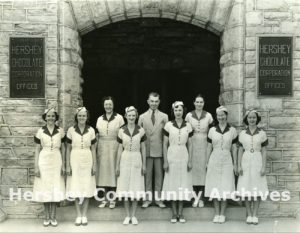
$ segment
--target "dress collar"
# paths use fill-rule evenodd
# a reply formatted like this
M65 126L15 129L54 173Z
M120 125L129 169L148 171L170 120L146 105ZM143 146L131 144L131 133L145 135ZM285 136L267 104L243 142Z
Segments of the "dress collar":
M191 113L193 118L199 121L204 118L205 118L207 112L204 110L202 110L200 118L198 118L198 117L195 110L194 109Z
M223 132L222 131L219 125L219 123L216 127L216 131L222 134L224 134L230 130L230 125L227 123L225 128Z
M56 125L54 125L54 128L52 134L50 132L47 126L47 125L43 126L42 128L45 134L49 135L51 137L60 132L57 130L60 128Z
M139 130L141 127L137 125L136 124L132 135L131 136L130 132L128 128L128 125L126 124L123 128L125 134L129 136L129 137L133 137L138 134L139 134Z
M176 121L177 120L173 120L171 121L173 124L173 126L179 129L180 129L186 126L186 122L184 119L181 125L181 127L179 127Z
M78 124L77 124L73 127L75 128L75 132L76 132L82 136L87 133L88 133L88 129L91 127L86 124L84 130L84 131L82 134L79 128Z
M110 122L110 121L114 120L117 114L118 113L114 112L113 113L109 119L108 120L106 114L103 114L103 120Z
M253 135L251 132L248 126L246 129L246 134L253 136L257 134L259 134L259 132L261 129L257 127L254 132Z

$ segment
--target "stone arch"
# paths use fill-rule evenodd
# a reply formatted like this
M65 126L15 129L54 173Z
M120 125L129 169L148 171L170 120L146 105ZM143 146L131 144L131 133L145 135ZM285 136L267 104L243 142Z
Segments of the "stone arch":
M227 106L229 110L239 114L232 114L230 122L238 126L241 122L243 110L244 88L243 89L244 65L244 41L243 37L244 19L243 13L244 7L243 1L239 0L93 0L64 0L59 3L59 24L60 36L59 40L60 58L60 71L59 75L61 80L60 93L60 110L64 120L63 125L68 127L72 122L73 109L82 103L81 96L81 90L80 83L84 81L81 77L81 70L83 63L81 56L80 37L89 32L108 24L128 19L145 17L166 18L192 24L212 32L220 37L221 45L220 58L221 77L220 81L221 85L220 103Z

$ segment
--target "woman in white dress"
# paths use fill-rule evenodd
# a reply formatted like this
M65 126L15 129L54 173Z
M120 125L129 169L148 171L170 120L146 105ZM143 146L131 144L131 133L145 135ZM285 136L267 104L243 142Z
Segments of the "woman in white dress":
M114 106L114 102L112 97L108 96L103 98L103 105L105 112L102 116L99 117L96 124L96 128L98 132L97 139L98 137L97 150L97 154L98 166L96 180L96 185L104 189L104 200L100 203L99 208L103 208L109 204L109 208L115 208L115 203L114 199L109 202L105 199L108 192L116 192L116 185L117 181L115 169L116 169L116 161L118 150L119 143L117 141L117 137L120 127L124 125L124 121L122 116L117 113L113 111Z
M239 194L245 201L247 216L246 220L247 224L258 224L258 219L257 215L260 201L262 196L268 195L268 189L266 175L266 146L268 145L268 141L266 133L261 129L256 126L261 121L261 117L259 113L255 110L251 108L246 114L244 118L244 122L248 127L240 132L239 137L239 142L240 146L238 156L238 166L239 176L237 190Z
M145 197L145 191L144 176L146 172L146 152L145 145L146 135L144 129L137 125L136 121L138 117L137 109L132 106L125 108L125 116L127 120L127 125L123 126L119 131L117 141L118 139L119 145L116 168L117 182L117 189L116 194L118 198L124 198L124 205L126 213L126 216L123 222L124 225L128 225L130 222L134 225L138 225L138 221L135 215L138 203L138 200ZM132 213L130 213L130 201L132 204Z
M44 227L49 225L56 226L58 225L56 218L56 207L57 203L65 199L65 184L63 176L65 172L64 163L64 158L65 150L64 143L65 135L63 129L55 125L55 123L59 118L57 113L54 108L46 109L42 117L46 121L46 125L39 129L34 138L36 144L35 157L35 176L33 190L33 201L44 203L45 215L45 219L43 223Z
M238 140L236 129L227 123L228 110L223 106L219 106L216 110L218 125L210 128L207 139L208 143L207 148L207 172L205 186L205 196L213 200L215 212L213 220L214 223L225 223L225 212L227 204L227 199L233 198L235 190L234 173L237 173L237 148L236 144Z
M187 114L185 120L190 123L193 129L193 135L191 139L193 149L192 153L193 161L192 178L194 191L198 196L201 191L201 196L199 202L194 201L192 205L194 207L204 207L204 203L203 200L205 183L206 171L206 166L207 162L206 160L207 138L207 134L209 129L213 123L213 119L210 113L203 110L204 104L204 97L200 94L195 97L194 103L195 109Z
M190 201L192 196L193 189L192 184L192 149L191 138L193 134L192 126L183 120L185 110L183 102L177 100L172 106L172 115L176 118L172 121L167 122L163 130L164 136L163 149L165 174L162 191L162 198L166 200L171 200L172 210L172 214L171 223L175 223L179 220L181 223L185 223L186 221L183 215L183 201Z
M88 224L87 213L89 202L89 198L94 196L96 193L96 182L95 178L96 170L96 152L95 148L96 138L94 129L87 124L88 117L88 113L85 107L81 107L76 110L75 120L77 124L69 128L67 134L66 170L67 176L67 191L66 195L70 198L74 198L77 215L75 222L76 226ZM83 201L81 211L80 204L80 200Z

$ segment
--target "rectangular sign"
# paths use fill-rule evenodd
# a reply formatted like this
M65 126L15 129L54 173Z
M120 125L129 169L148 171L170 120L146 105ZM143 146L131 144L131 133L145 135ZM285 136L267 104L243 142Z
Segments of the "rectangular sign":
M292 58L293 44L292 37L259 37L258 50L258 77L259 95L264 96L292 96Z
M44 38L33 38L29 37L25 38L15 37L17 38L10 38L10 97L15 98L45 98L45 75L44 42Z

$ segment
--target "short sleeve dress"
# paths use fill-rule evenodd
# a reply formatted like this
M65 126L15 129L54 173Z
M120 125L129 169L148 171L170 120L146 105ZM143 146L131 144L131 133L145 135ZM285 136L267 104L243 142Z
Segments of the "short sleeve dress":
M144 177L142 174L142 163L141 146L141 142L145 142L146 138L144 129L137 125L136 125L132 135L130 133L128 129L127 124L119 130L117 141L123 146L123 151L121 155L120 164L120 174L117 180L117 186L116 195L119 197L125 197L137 200L144 197L145 193Z
M33 200L37 202L59 202L65 199L65 185L64 178L61 173L62 163L61 146L65 139L65 134L63 129L55 125L52 135L46 126L40 128L34 138L34 141L38 144L40 144L42 148L40 152L38 161L38 165L40 172L40 177L35 177L34 181L33 192Z
M205 186L205 196L207 197L220 199L221 198L226 199L230 199L232 194L235 190L234 176L233 165L233 160L231 154L231 150L232 144L237 143L238 139L236 129L228 124L227 124L223 132L218 125L210 129L208 135L207 141L212 144L213 149L208 162L207 168L207 172Z
M186 121L190 123L193 129L192 143L193 153L192 157L193 161L192 178L194 186L205 185L206 169L206 157L207 139L207 135L209 128L209 126L213 123L213 119L211 114L203 110L201 115L199 118L194 110L186 115Z
M260 173L262 166L262 156L261 152L261 148L268 145L268 141L266 133L261 129L257 128L255 132L252 135L248 127L246 130L242 130L239 135L239 144L243 147L244 151L242 158L241 164L243 171L243 175L240 175L238 179L237 192L238 190L239 195L243 197L252 195L252 197L261 196L265 195L268 191L267 181L266 176L261 176ZM250 194L246 192L250 192Z
M175 120L166 123L163 131L164 135L169 138L169 145L167 153L167 158L169 166L169 170L165 174L162 191L162 195L161 195L164 200L181 200L179 201L187 200L187 201L191 200L192 196L193 187L192 186L192 171L187 172L187 167L189 156L186 144L187 144L189 137L192 137L193 133L192 126L184 120L179 128ZM186 194L183 193L186 192Z
M99 138L97 152L98 167L97 171L96 184L102 187L116 187L116 174L115 170L116 166L116 159L118 150L118 146L117 137L120 127L124 125L124 121L122 116L114 112L108 120L105 114L99 117L97 121L96 127L99 134Z
M88 198L94 196L96 193L96 181L95 176L92 176L92 169L93 161L91 149L92 144L96 143L95 132L93 128L86 125L86 126L82 134L77 124L74 126L69 128L67 135L66 141L72 146L70 157L70 162L72 173L72 175L67 177L67 196L71 198L77 198L84 197Z

